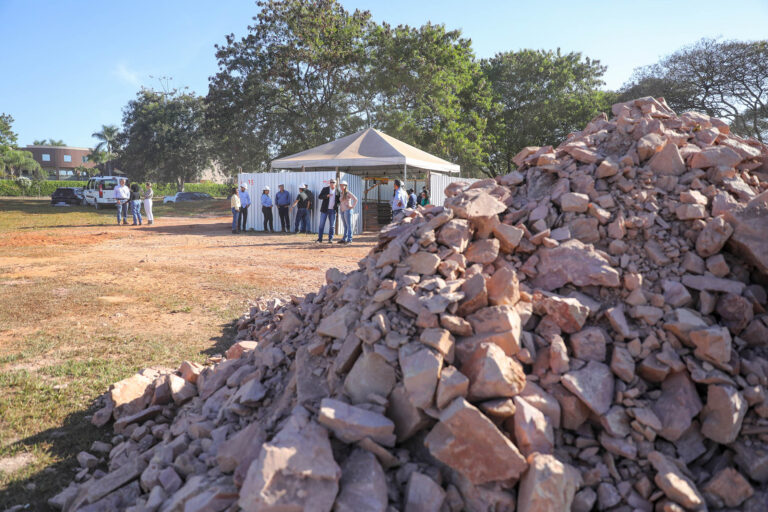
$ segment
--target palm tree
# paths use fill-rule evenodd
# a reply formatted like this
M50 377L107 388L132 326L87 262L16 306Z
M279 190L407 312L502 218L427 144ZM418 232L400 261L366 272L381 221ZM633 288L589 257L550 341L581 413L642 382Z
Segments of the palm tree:
M111 174L111 161L114 156L113 151L115 148L116 140L119 130L118 126L112 125L102 125L101 130L92 134L93 137L99 140L99 142L92 151L95 152L100 152L106 150L107 159L105 158L107 174Z

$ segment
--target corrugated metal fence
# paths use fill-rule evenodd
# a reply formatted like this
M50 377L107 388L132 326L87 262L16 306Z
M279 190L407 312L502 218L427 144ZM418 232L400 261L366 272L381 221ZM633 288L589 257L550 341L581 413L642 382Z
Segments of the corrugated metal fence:
M430 194L430 203L436 205L443 205L445 198L444 189L451 183L460 181L469 183L470 184L479 180L471 178L464 178L432 172L430 175L430 184L429 188Z
M316 199L323 187L328 186L330 179L336 176L335 171L319 171L315 172L287 172L265 173L243 173L238 176L238 184L246 184L252 203L249 209L246 227L257 231L263 231L263 225L264 218L261 207L260 199L265 186L270 186L270 195L274 205L278 185L282 184L289 193L293 202L298 194L300 185L307 184L315 199L314 207L310 217L310 232L317 232L319 217L320 200ZM362 203L363 183L360 177L346 173L341 173L340 181L345 179L349 183L348 188L359 200L358 206L353 210L352 221L354 228L353 233L358 234L362 232ZM275 230L281 229L277 207L273 205L273 219ZM295 227L296 209L290 209L291 232ZM337 224L340 232L341 221L339 217Z

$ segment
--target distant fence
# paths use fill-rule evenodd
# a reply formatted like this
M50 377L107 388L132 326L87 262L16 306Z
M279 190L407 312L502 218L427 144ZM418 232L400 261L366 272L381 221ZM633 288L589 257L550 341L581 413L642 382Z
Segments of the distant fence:
M24 187L20 181L14 180L0 180L0 197L4 196L17 197L33 197L31 196L43 197L50 196L58 187L85 187L87 181L64 180L58 181L52 180L32 181L30 187ZM210 183L190 183L185 185L185 191L190 192L202 192L211 194L212 196L223 197L227 196L233 185L229 185ZM177 192L177 188L176 184L153 184L155 198L168 195L173 195Z

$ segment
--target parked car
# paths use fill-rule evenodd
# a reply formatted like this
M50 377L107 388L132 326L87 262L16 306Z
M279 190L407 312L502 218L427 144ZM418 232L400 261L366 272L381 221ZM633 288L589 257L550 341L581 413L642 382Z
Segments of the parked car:
M99 176L90 178L83 192L84 198L84 204L95 207L97 209L104 206L114 206L116 202L114 196L114 189L119 183L120 179L126 179L126 186L130 186L130 181L128 178L116 176Z
M62 203L79 205L83 204L82 188L76 187L58 187L51 196L51 204L55 204Z
M215 199L210 194L199 192L180 192L170 196L165 196L163 202L164 203L172 203L184 201L207 200Z

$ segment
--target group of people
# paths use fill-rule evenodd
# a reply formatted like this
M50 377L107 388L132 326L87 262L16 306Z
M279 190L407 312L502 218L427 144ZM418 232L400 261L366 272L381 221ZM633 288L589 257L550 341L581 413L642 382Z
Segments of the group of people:
M259 202L262 210L264 231L274 233L273 208L277 208L280 221L280 232L291 233L290 210L295 208L296 212L293 233L311 233L310 220L314 204L314 196L306 183L300 185L298 195L292 200L291 195L282 184L278 185L278 191L272 199L270 186L264 186ZM343 236L337 243L342 244L352 243L353 235L352 212L359 202L358 198L350 191L346 181L341 181L338 189L336 180L332 178L316 197L320 202L320 211L317 243L322 243L325 235L325 228L328 227L327 243L333 243L337 216L340 216L343 227ZM231 189L230 202L232 217L232 233L238 234L246 231L248 213L252 200L246 183ZM405 192L399 179L395 180L393 197L391 206L394 218L406 208L413 208L418 205L425 206L429 203L429 195L425 187L418 196L413 188Z
M114 187L114 197L116 202L117 214L117 225L128 225L128 212L130 207L133 220L132 225L142 225L143 221L141 209L143 203L146 218L149 225L153 225L154 221L152 207L154 194L151 182L146 182L144 191L142 192L138 184L134 183L129 188L126 184L126 179L120 179L119 184Z

